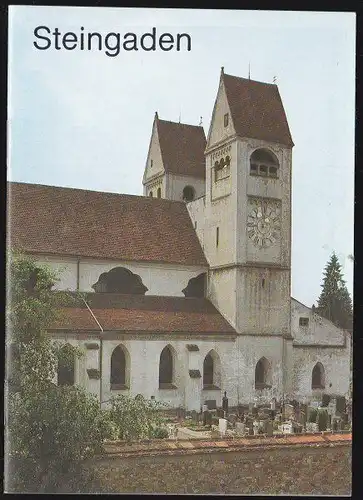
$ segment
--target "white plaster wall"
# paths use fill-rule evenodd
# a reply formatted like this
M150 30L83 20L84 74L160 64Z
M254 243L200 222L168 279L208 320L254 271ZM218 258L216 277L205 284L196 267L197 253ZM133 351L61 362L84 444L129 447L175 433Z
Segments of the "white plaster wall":
M82 260L80 264L80 288L82 291L93 292L92 285L96 283L101 274L109 271L115 267L124 267L136 274L140 276L144 284L148 289L145 295L177 296L184 297L182 291L187 285L189 280L206 271L206 267L198 266L190 267L178 265L172 266L171 265L140 263L133 263L118 261L103 261Z
M347 395L349 390L350 372L349 366L350 350L349 345L345 348L293 347L293 358L294 362L293 371L293 391L298 399L305 399L320 398L322 393L331 394ZM321 390L312 390L311 386L312 380L312 372L313 368L317 362L322 363L325 373L325 389Z
M192 354L193 361L189 359L190 354L186 347L190 340L151 340L139 339L103 340L102 398L105 402L113 395L117 394L144 395L147 399L154 395L157 400L168 402L172 407L194 405L194 409L200 409L200 405L207 399L216 399L219 406L224 392L226 390L230 405L235 405L239 402L248 402L254 399L261 391L256 392L254 388L254 370L257 362L263 355L271 362L273 390L265 394L267 398L279 392L282 381L281 360L281 338L271 338L253 339L246 337L240 337L237 342L229 340L193 340L199 347L199 351ZM111 356L114 349L119 343L127 350L130 356L130 389L117 391L110 389L110 376ZM221 379L220 390L202 390L202 378L197 382L189 377L190 366L199 370L203 375L203 362L205 357L213 349L219 356L221 367ZM170 345L175 355L175 384L178 389L158 389L159 362L161 351L166 345ZM84 363L78 364L78 371L77 380L86 379L86 385L88 389L98 395L99 391L98 381L87 380L88 376L81 373L88 367L95 367L88 350L85 354ZM82 346L85 340L73 341L73 343ZM195 401L189 400L192 394Z
M165 401L173 407L181 406L198 410L205 400L215 399L220 407L223 393L227 392L230 406L253 401L268 403L272 397L280 398L283 393L301 400L320 397L322 391L311 391L311 381L312 369L318 361L324 365L326 385L323 393L346 394L349 388L349 362L350 352L349 348L313 348L307 347L291 348L281 336L240 336L235 340L189 339L180 340L128 337L103 341L102 386L102 401L107 401L112 395L127 394L134 396L140 394L149 399L152 395L158 400ZM98 350L87 350L84 345L86 341L99 342L98 340L69 334L54 340L80 346L84 353L84 358L76 361L76 383L82 385L99 398L100 393L99 380L89 380L86 372L86 368L98 368ZM130 356L130 389L119 391L110 390L110 378L111 356L115 347L121 344ZM190 379L189 369L199 369L203 375L203 362L205 357L212 349L218 354L221 366L221 377L220 390L202 390L202 379ZM160 353L166 345L171 346L175 357L175 373L174 382L177 389L159 389L158 379ZM273 388L261 391L255 389L255 368L258 360L264 356L270 364L270 380ZM198 345L200 351L190 353L186 346L190 343ZM284 387L284 378L291 380L291 393L288 385ZM292 361L288 356L292 354Z
M228 268L224 269L209 270L208 285L208 297L221 314L222 314L233 327L236 329L238 301L236 298L237 294L237 268Z
M290 282L289 271L282 270L266 267L267 268L242 267L237 270L237 314L236 327L239 332L250 334L290 334L290 291L289 284Z
M167 174L168 181L167 185L166 198L171 200L178 201L183 201L183 191L186 186L190 186L194 188L195 192L195 199L199 198L205 195L205 183L204 179L196 178L189 176L182 176L171 173Z
M345 333L331 322L312 312L312 310L306 306L294 299L291 299L291 322L292 334L294 341L300 344L338 345L344 345L345 339ZM307 327L299 325L299 317L309 318L309 324Z
M193 201L186 204L188 211L197 235L203 250L204 248L204 234L206 222L205 215L205 196L202 197L197 199Z
M93 292L92 286L97 282L99 277L102 273L107 272L116 267L124 267L136 274L140 276L144 284L148 288L147 295L177 296L184 297L182 291L187 285L189 280L208 270L206 267L198 266L190 266L144 263L133 263L122 261L105 261L89 259L81 259L79 263L79 290L86 292ZM35 260L40 264L48 264L52 269L59 270L60 280L55 287L55 289L66 290L77 290L77 260L66 257L48 257L40 256Z
M236 262L237 228L237 199L236 182L237 160L237 145L234 141L233 143L221 145L218 149L210 151L206 158L206 183L205 212L204 234L203 238L205 254L211 267L219 266L229 264ZM213 199L214 167L214 156L219 150L223 150L230 146L229 154L231 159L230 167L231 191L228 195ZM219 242L217 247L216 240L216 232L217 226L219 229Z
M283 371L284 361L283 357L284 341L282 337L262 336L260 337L247 335L238 337L237 343L240 356L238 361L239 365L238 369L240 382L239 387L240 392L239 397L242 402L246 403L256 400L262 402L269 402L272 397L281 397L283 390ZM266 358L270 365L270 379L272 388L261 391L255 389L255 368L257 363L262 357Z
M37 256L36 259L37 264L47 266L53 270L58 272L60 280L56 284L53 289L60 290L77 290L77 258L65 257L41 256Z

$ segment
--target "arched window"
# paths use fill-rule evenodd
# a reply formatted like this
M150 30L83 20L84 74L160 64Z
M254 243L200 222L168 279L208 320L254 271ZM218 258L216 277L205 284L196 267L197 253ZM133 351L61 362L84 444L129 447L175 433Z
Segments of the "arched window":
M325 387L325 373L323 365L319 362L314 366L312 373L312 389L324 389Z
M173 354L170 346L166 346L162 351L160 356L159 371L159 388L167 388L164 386L170 386L174 381L174 365Z
M151 190L149 193L149 197L153 197L153 193Z
M258 149L253 152L250 158L250 174L268 177L277 178L278 174L279 163L277 157L270 151L266 149Z
M186 186L183 190L183 200L188 202L193 200L195 196L195 191L193 187L191 186Z
M74 385L75 381L75 357L73 352L73 348L69 344L65 344L61 349L58 355L57 378L57 382L59 386L70 385Z
M157 190L157 198L161 198L161 189L160 186Z
M255 369L255 388L257 389L261 389L270 387L271 383L270 378L270 368L269 363L265 357L262 357L257 363Z
M124 388L128 386L128 365L129 359L128 352L119 344L113 351L111 357L111 364L110 379L111 389L119 389Z
M229 155L228 154L225 158L221 158L220 160L215 162L214 167L214 172L215 182L230 176L230 167L231 159Z
M221 384L221 366L219 357L217 353L212 349L206 356L203 363L203 389L214 388L220 388Z

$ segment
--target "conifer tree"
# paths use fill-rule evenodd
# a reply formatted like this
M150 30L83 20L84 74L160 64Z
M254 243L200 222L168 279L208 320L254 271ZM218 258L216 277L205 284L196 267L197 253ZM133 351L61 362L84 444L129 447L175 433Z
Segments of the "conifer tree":
M317 313L331 321L337 326L344 329L351 330L353 320L352 301L346 286L346 282L344 281L341 266L334 251L324 270L323 275L322 291L318 300L318 305L316 309Z

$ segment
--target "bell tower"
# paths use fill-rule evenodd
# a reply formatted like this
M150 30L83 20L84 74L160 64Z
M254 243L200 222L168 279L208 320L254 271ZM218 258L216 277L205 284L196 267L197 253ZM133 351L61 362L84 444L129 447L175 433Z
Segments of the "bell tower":
M225 74L222 69L205 152L206 160L206 181L204 249L210 265L209 296L221 312L241 334L271 336L290 338L291 217L291 161L293 144L283 106L277 86Z

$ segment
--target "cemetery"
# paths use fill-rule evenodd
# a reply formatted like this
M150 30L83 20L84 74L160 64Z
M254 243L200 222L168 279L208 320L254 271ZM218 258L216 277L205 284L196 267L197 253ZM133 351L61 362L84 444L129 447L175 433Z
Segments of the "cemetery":
M214 439L252 438L256 436L263 438L279 437L289 434L308 434L329 432L334 433L351 432L351 402L344 397L340 396L335 397L323 394L320 401L315 400L303 404L295 400L286 399L282 401L272 399L269 405L264 404L252 403L235 407L229 407L226 392L222 400L222 407L217 407L215 400L206 400L200 411L187 411L183 408L161 410L162 416L161 421L153 434L155 439L183 440L198 439Z

